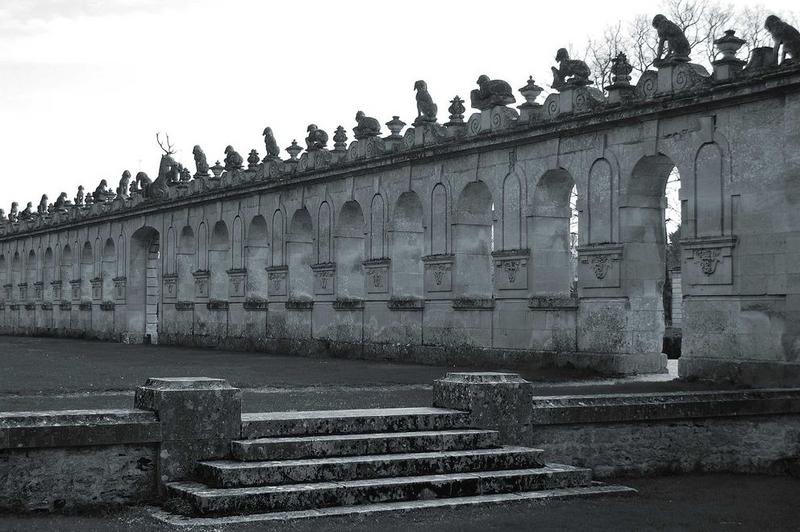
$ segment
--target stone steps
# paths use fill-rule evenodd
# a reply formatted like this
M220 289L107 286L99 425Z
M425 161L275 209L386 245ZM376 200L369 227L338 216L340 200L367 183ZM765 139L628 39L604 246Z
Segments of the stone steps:
M382 409L255 413L242 413L242 435L244 439L291 436L337 434L400 432L464 428L469 426L469 415L462 411L434 408L388 408Z
M436 451L448 451L499 447L499 436L497 431L470 429L453 429L447 430L360 434L346 434L261 438L249 440L232 441L231 450L234 459L242 461L271 460L286 460L308 458L314 458Z
M193 480L167 483L166 489L169 499L167 506L184 517L160 511L159 519L172 523L214 524L216 519L238 519L242 522L270 521L279 516L284 520L329 515L501 502L631 492L626 487L601 488L591 482L591 470L542 462L543 450L516 446L501 447L497 431L470 428L468 414L459 411L429 408L398 408L394 409L322 411L246 414L242 415L242 439L231 442L231 459L199 462Z
M203 482L212 487L229 488L356 479L367 479L484 471L533 468L543 466L542 450L522 447L504 447L498 448L359 456L310 459L244 462L231 460L202 462L198 466L198 475Z
M166 484L170 497L186 500L199 515L213 516L245 514L275 511L293 511L370 503L377 503L471 496L514 492L558 489L591 486L591 470L559 465L549 465L533 469L523 469L499 471L350 480L344 481L235 488L213 488L198 482L177 482Z

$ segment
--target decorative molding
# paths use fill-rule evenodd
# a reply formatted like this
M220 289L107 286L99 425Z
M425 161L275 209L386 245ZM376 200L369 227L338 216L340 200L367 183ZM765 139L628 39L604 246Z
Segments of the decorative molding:
M92 303L89 301L81 301L79 304L79 310L84 311L91 311L92 309Z
M100 309L103 311L114 311L115 309L115 302L111 301L103 301L100 305Z
M452 273L455 256L451 254L435 254L421 257L424 267L424 285L427 292L452 292Z
M624 244L617 243L583 245L577 248L578 256L579 280L583 289L604 289L621 287L621 269L620 264L622 260L624 251Z
M327 262L325 263L319 263L311 265L310 267L313 273L313 286L315 295L333 295L335 292L336 262Z
M163 293L164 299L173 299L177 298L177 290L178 274L164 274L162 277L162 282L164 289Z
M286 310L296 311L305 310L312 310L314 305L314 301L310 299L293 299L289 298L284 304Z
M288 292L287 288L289 271L288 266L282 266L273 266L266 268L268 275L268 295L276 297L285 297Z
M333 303L333 308L340 311L363 310L364 306L364 300L355 298L337 298Z
M198 270L192 273L195 283L195 296L199 299L207 299L209 296L209 287L210 271L206 270Z
M227 301L212 299L206 303L207 310L218 311L227 311L229 308L229 302Z
M113 277L114 289L114 296L116 301L120 302L124 302L126 298L126 294L127 278L124 276L119 276L114 278Z
M236 269L232 269L225 271L228 275L228 295L232 298L243 298L245 295L245 291L247 275L247 268L238 268Z
M716 236L684 239L680 240L682 257L682 275L686 275L686 280L689 285L733 285L733 250L737 243L737 236Z
M41 310L45 311L49 311L53 310L53 304L49 302L41 302L40 305Z
M452 300L452 308L455 310L493 310L495 307L495 300L491 298L463 297L459 297Z
M579 303L577 298L566 296L531 296L528 301L528 306L530 309L543 310L577 310Z
M243 308L248 311L267 311L269 307L269 303L267 300L260 298L247 298L243 304Z
M530 249L524 248L522 249L506 250L496 251L491 253L494 261L495 271L494 280L496 290L527 290L528 286L527 282L528 278L527 272L530 253Z
M387 305L390 310L401 311L420 311L424 310L425 302L422 298L410 296L412 297L393 297L388 300Z
M389 282L391 260L388 258L379 258L367 260L362 262L365 270L366 290L367 294L381 294L388 293L390 289Z
M61 301L59 304L59 309L62 311L71 311L72 307L72 303L69 301Z
M184 301L177 301L174 305L176 311L193 311L194 309L194 302Z

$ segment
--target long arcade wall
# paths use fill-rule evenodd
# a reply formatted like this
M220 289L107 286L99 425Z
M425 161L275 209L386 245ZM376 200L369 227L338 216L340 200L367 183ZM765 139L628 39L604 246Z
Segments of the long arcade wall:
M429 361L494 361L497 365L571 363L611 372L663 371L664 187L670 171L677 166L681 181L683 294L684 304L682 375L763 383L796 383L800 378L800 219L798 212L800 71L790 66L707 76L685 62L644 74L636 87L616 87L606 99L583 87L566 88L548 97L544 105L496 106L461 121L457 112L446 125L419 124L400 135L366 138L285 160L267 158L244 169L172 184L160 199L133 194L20 222L0 224L0 324L4 333L80 335L127 341L230 346ZM579 221L578 295L570 294L569 196L576 186Z

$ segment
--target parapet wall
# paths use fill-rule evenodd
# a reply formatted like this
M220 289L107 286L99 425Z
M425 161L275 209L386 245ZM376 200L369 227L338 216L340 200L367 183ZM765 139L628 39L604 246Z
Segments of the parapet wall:
M562 360L568 352L602 372L663 371L664 186L675 167L681 178L684 377L725 377L739 382L791 384L800 380L800 231L792 199L798 191L797 118L800 114L800 70L790 65L709 74L692 64L670 64L643 75L638 84L616 87L607 98L582 86L565 86L541 105L529 100L515 111L507 102L480 109L466 121L455 113L446 125L428 121L383 137L358 125L357 139L348 145L338 133L332 151L309 142L309 151L291 150L291 159L251 157L246 169L233 158L206 177L199 167L194 179L168 153L155 182L117 195L96 191L92 205L66 206L0 227L0 330L6 333L76 335L135 342L144 341L327 353L439 362L446 359L502 366L514 361L534 366ZM579 246L573 256L570 198L575 187Z

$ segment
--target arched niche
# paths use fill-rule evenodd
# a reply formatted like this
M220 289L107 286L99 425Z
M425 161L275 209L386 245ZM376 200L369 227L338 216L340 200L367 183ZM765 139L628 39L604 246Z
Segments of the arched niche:
M131 342L158 343L162 278L162 266L160 258L161 242L161 235L155 228L148 226L138 228L131 236L128 274L126 308L127 329Z
M177 247L176 264L176 271L178 276L177 283L177 301L188 301L194 300L194 280L192 275L195 263L196 247L196 240L194 231L191 226L187 225L181 229Z
M311 298L313 294L313 273L310 267L314 260L313 232L312 219L308 210L304 206L293 213L287 236L286 252L289 269L289 296L293 298Z
M285 266L284 253L284 219L283 212L278 208L274 213L272 219L272 266Z
M362 208L356 200L350 200L343 205L340 211L335 231L336 286L337 296L345 298L362 298L364 294L364 272L363 267L364 251L365 224Z
M208 254L208 259L210 275L209 282L209 298L219 300L227 300L229 292L228 287L228 276L227 272L231 267L231 245L230 236L227 224L222 220L218 220L214 226L211 235Z
M369 239L370 259L385 258L385 245L384 241L385 231L385 208L383 199L380 194L376 194L372 199L370 211Z
M588 205L588 235L587 242L591 244L608 243L613 241L613 176L611 164L605 159L598 159L592 164L589 174L587 207Z
M231 256L231 267L234 269L239 269L244 268L244 243L243 226L241 217L237 216L233 222L233 230Z
M722 149L715 143L708 143L701 146L696 155L694 173L694 204L696 237L719 236L723 234L723 219L724 215L723 200L724 183L722 170L723 160Z
M101 270L100 276L102 277L102 296L104 300L109 300L113 297L114 289L114 282L113 280L116 275L117 266L116 263L117 257L115 241L111 238L107 238L103 246Z
M333 261L332 238L332 212L329 202L323 201L320 205L318 213L317 242L317 263L327 263Z
M430 254L435 255L448 253L449 223L448 197L446 187L441 183L437 183L433 188L431 193L430 228Z
M247 279L246 292L248 297L267 298L267 284L268 280L266 269L269 265L269 251L268 226L265 217L261 215L256 215L250 221L246 235L246 257Z
M542 175L534 190L528 229L528 240L531 251L531 262L534 274L532 278L532 292L537 295L570 295L575 273L575 262L571 249L570 217L572 213L570 199L576 183L569 172L562 168L548 170Z
M392 228L389 233L389 239L392 276L392 295L396 297L423 297L423 266L421 258L424 253L423 205L419 197L414 191L406 191L398 199L395 206L392 221Z
M205 271L209 269L208 262L208 248L209 250L208 226L205 222L201 222L198 227L197 236L197 249L196 253L197 261L197 270L201 271Z
M501 233L497 239L499 242L499 249L506 250L512 250L524 248L523 241L522 212L522 201L523 195L522 186L522 182L515 172L506 176L503 182L502 197L501 220Z
M86 241L81 248L80 264L81 296L81 300L91 300L91 281L95 276L95 268L92 244L88 241Z
M456 222L453 228L453 249L455 257L454 288L457 296L482 298L491 297L493 291L491 253L493 249L493 200L488 186L483 181L476 181L468 184L462 191L456 204L455 218Z
M61 252L59 269L60 267L60 279L62 283L61 289L63 299L69 299L68 296L69 283L73 278L73 258L72 249L69 244L65 244Z

